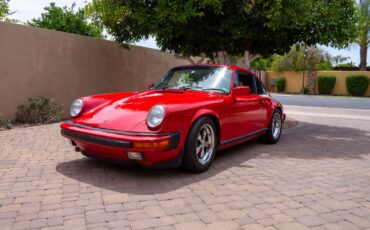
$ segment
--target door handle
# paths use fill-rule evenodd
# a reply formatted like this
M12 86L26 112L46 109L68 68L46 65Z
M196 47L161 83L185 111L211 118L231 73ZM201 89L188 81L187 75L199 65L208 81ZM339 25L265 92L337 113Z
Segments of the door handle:
M265 104L265 101L261 99L261 100L258 101L258 104L263 105L261 104Z

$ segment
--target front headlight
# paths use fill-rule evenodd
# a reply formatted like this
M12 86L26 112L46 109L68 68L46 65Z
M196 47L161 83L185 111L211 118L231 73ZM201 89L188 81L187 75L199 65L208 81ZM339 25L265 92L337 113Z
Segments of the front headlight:
M155 128L159 126L162 122L164 120L165 114L165 110L164 106L160 105L154 105L149 111L147 115L147 123L150 128Z
M70 113L71 116L74 117L80 114L83 108L83 105L84 103L82 99L77 99L75 100L74 100L71 106Z

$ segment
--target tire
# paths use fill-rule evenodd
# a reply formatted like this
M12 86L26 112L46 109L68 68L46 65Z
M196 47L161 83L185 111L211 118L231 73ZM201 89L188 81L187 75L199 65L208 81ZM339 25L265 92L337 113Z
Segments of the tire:
M274 111L271 117L271 118L267 133L261 138L267 143L271 144L275 144L279 142L281 136L282 130L282 126L283 124L281 111L277 109L277 110Z
M214 159L218 144L217 134L215 124L210 118L206 117L202 117L196 121L193 125L190 130L186 141L185 148L183 163L183 168L191 172L200 173L205 171L209 168L212 163Z

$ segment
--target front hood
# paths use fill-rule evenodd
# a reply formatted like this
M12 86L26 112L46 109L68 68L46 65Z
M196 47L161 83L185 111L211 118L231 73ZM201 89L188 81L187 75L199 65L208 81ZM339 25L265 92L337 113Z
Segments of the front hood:
M149 91L141 92L128 97L115 99L108 102L104 105L95 110L92 110L73 120L74 122L95 127L118 130L129 131L134 129L138 125L146 121L146 117L149 110L155 105L160 104L165 105L167 115L172 112L180 110L184 107L180 105L186 104L188 109L189 106L194 107L206 104L213 100L221 99L222 95L217 93L209 93L202 91L195 91L169 90L159 91L151 90Z

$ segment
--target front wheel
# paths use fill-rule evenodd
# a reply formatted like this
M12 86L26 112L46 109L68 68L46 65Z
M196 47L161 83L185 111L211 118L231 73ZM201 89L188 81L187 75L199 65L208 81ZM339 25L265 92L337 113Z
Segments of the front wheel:
M275 110L271 118L267 133L263 136L263 138L267 143L274 144L278 142L281 136L282 130L282 123L283 125L282 116L280 110Z
M190 171L199 173L205 171L209 168L213 161L217 148L217 135L215 125L211 119L207 117L203 117L196 121L190 130L188 136L186 143L185 150L183 165L184 168Z

